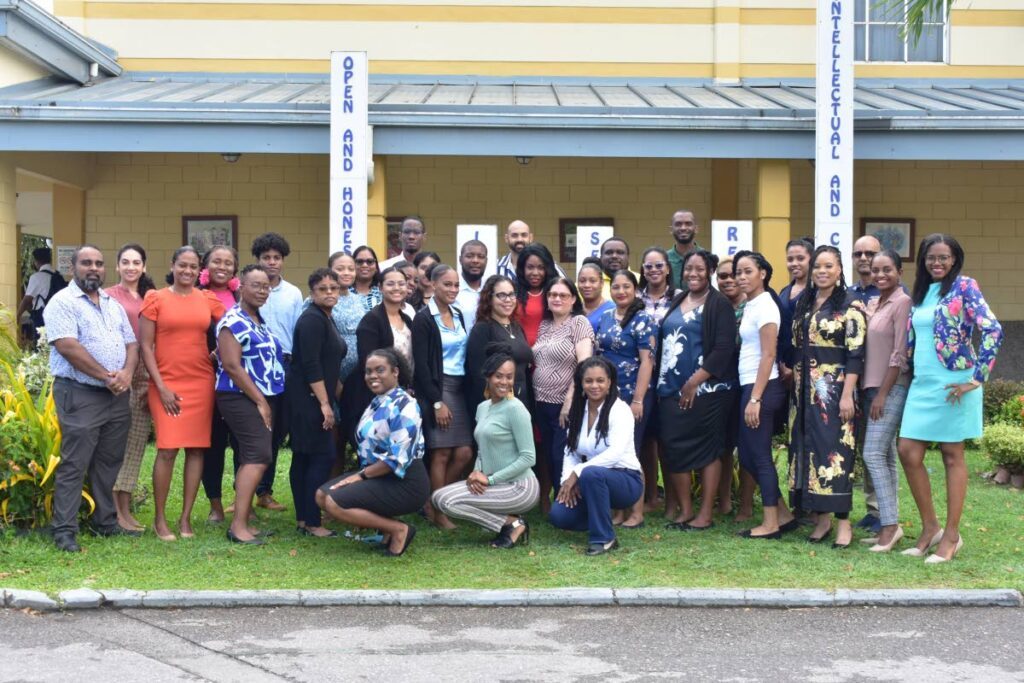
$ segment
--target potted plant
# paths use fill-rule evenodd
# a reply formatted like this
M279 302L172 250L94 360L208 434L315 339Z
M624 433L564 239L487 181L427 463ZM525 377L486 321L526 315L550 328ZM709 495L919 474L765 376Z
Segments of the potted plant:
M1004 469L1010 476L1010 483L1016 488L1024 488L1024 429L1019 425L997 422L988 426L982 439L982 443L995 467Z

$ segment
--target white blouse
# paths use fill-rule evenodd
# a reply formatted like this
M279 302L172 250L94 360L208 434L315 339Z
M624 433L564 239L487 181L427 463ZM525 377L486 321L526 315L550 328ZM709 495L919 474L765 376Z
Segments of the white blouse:
M620 468L643 471L636 456L634 442L635 419L629 405L617 398L609 413L608 436L597 443L597 421L588 433L587 426L589 419L589 400L585 406L581 430L576 451L572 451L568 445L565 450L561 480L563 482L574 472L578 478L585 468L593 466L612 468Z

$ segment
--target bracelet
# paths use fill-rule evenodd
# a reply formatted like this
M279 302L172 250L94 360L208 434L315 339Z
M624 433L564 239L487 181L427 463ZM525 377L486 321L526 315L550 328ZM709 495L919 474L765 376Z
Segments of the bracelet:
M368 479L367 474L366 476L365 470L360 470L358 473L359 478L364 481Z
M643 401L633 400L631 403L631 404L636 405L642 405L643 403Z

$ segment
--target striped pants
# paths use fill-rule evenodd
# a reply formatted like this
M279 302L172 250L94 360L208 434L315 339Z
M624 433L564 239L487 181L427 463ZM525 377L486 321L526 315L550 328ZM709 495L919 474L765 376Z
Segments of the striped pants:
M142 459L151 433L152 423L147 400L149 376L140 360L133 378L129 402L131 415L131 420L122 464L113 488L115 492L133 493L138 481Z
M537 505L539 498L539 485L537 479L530 473L528 477L519 481L488 486L483 494L475 494L471 492L465 481L456 482L437 490L432 497L433 506L448 516L467 520L494 532L499 532L506 521L507 516L527 512Z
M894 385L887 396L883 414L880 420L870 420L870 406L878 391L877 387L865 390L865 411L866 425L863 453L864 465L873 483L879 510L881 525L886 526L898 524L898 500L899 476L897 468L898 456L895 439L900 427L908 390L906 386Z

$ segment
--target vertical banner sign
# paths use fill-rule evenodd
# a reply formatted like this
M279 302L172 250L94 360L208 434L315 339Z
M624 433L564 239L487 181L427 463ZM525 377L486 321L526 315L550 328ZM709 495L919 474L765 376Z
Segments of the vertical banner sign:
M578 273L584 259L591 256L600 257L600 245L605 241L614 235L614 227L610 226L577 226L576 251L576 269Z
M496 262L500 256L497 250L497 225L457 225L456 246L456 258L461 254L462 246L470 240L479 240L485 244L487 251L487 265L483 275L484 281L496 272ZM461 276L461 266L458 272Z
M854 42L854 3L850 0L817 0L816 125L815 184L815 240L817 244L829 244L838 248L843 255L844 270L848 283L853 276L851 255L853 226L853 150L854 76L853 72Z
M367 243L367 168L368 96L367 56L365 52L331 52L330 147L330 177L329 252L342 251L350 253L359 246Z
M753 250L753 221L732 220L734 221L714 220L711 227L712 237L711 251L720 257L730 256L742 250Z

